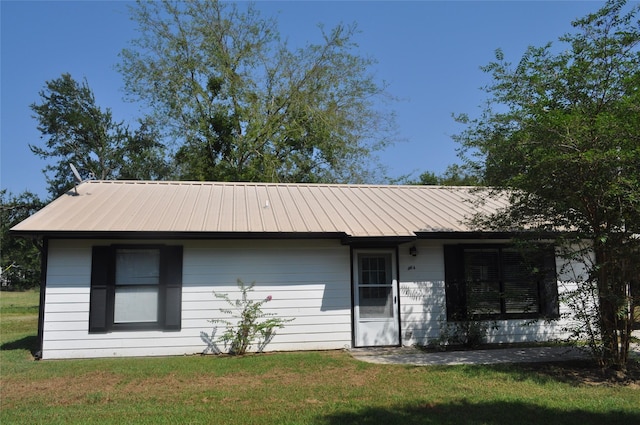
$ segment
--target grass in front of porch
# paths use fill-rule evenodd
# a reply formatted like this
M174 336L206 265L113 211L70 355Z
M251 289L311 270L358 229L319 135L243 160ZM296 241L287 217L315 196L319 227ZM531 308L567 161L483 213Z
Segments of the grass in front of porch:
M2 392L0 423L97 424L211 424L307 424L318 425L351 424L575 424L640 423L640 386L637 382L618 385L574 375L574 371L586 365L525 365L426 367L362 364L343 351L274 353L241 357L215 356L194 356L151 358L130 358L48 361L34 361L30 354L36 344L38 292L16 293L2 292L0 296L0 387Z

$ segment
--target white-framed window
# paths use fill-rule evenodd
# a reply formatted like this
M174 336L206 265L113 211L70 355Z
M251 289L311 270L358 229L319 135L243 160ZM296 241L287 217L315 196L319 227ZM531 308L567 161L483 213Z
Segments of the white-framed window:
M393 295L391 261L391 254L380 254L366 253L358 255L358 270L359 276L358 281L359 313L361 318L373 318L394 317L393 304Z

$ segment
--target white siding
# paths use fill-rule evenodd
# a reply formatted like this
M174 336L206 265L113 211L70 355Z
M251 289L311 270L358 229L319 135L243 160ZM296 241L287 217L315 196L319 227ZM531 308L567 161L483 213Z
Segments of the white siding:
M218 241L196 240L151 242L184 246L183 267L182 326L180 331L135 331L88 334L91 261L92 245L122 244L123 240L50 240L49 247L44 330L43 355L44 359L91 357L200 354L208 347L201 334L211 334L215 325L210 320L231 318L219 311L227 304L214 296L213 292L227 293L233 301L239 294L236 282L239 278L247 284L256 283L252 296L257 300L272 295L272 300L264 305L264 311L281 317L294 319L279 330L267 350L304 350L349 348L352 340L350 248L335 240L232 240ZM437 340L446 325L443 245L448 241L423 241L401 245L398 249L398 259L401 335L403 345L428 344ZM497 321L498 329L490 331L489 342L511 342L538 341L563 337L559 323L539 322L527 325L521 320ZM410 246L416 246L418 253L415 257L408 254ZM566 285L570 276L560 275L559 279ZM449 243L475 242L455 240ZM558 270L566 269L558 262ZM134 240L127 243L146 243Z
M446 307L443 245L447 243L455 244L462 243L477 243L477 240L454 240L452 241L420 241L399 246L399 255L402 343L406 346L417 344L427 345L438 340L446 325ZM541 320L533 322L526 320L499 320L495 322L497 329L488 329L487 342L494 343L537 342L563 338L567 335L562 330L566 323L559 320L548 322ZM566 269L558 258L556 267L559 273L559 281L565 280L565 276L561 275L560 271ZM418 253L414 258L408 254L410 246L416 246ZM566 311L566 306L561 306L561 313ZM558 288L562 291L566 282ZM494 321L488 321L487 325L493 325Z
M247 284L256 283L252 296L258 299L271 295L273 299L264 305L264 312L276 313L278 317L295 319L279 330L267 350L298 350L349 348L351 341L351 308L349 248L336 241L301 240L283 241L163 241L168 244L184 246L183 270L182 323L181 331L148 331L112 332L105 334L88 334L91 257L91 245L105 245L124 241L50 240L49 247L43 350L43 359L61 358L190 354L202 352L208 347L201 337L202 332L210 334L214 326L209 319L231 319L218 311L227 304L213 296L213 291L228 294L233 301L239 293L236 282L239 278ZM129 241L134 244L146 241Z
M399 269L401 335L403 345L427 345L431 340L439 338L441 327L446 321L444 273L444 261L442 244L428 241L419 241L414 244L407 244L399 246ZM416 257L409 255L409 250L411 246L416 246L417 252Z

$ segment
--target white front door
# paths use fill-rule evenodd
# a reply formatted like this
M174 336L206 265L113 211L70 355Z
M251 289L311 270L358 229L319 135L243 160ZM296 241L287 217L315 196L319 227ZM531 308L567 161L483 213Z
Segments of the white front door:
M382 346L400 345L397 285L397 270L394 250L375 250L355 250L353 258L353 267L355 338L355 347Z

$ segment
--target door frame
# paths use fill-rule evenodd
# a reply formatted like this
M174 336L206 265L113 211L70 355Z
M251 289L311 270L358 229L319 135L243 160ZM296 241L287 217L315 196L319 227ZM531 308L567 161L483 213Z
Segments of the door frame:
M351 311L352 321L352 345L355 349L356 347L391 346L402 346L400 310L399 265L398 245L393 246L373 247L351 247L351 289L352 307ZM386 254L390 255L391 261L391 274L392 296L395 297L392 307L393 315L393 323L395 326L395 334L391 339L390 344L380 344L368 345L358 344L358 337L359 333L358 329L359 321L357 305L358 298L357 289L358 291L359 254Z

